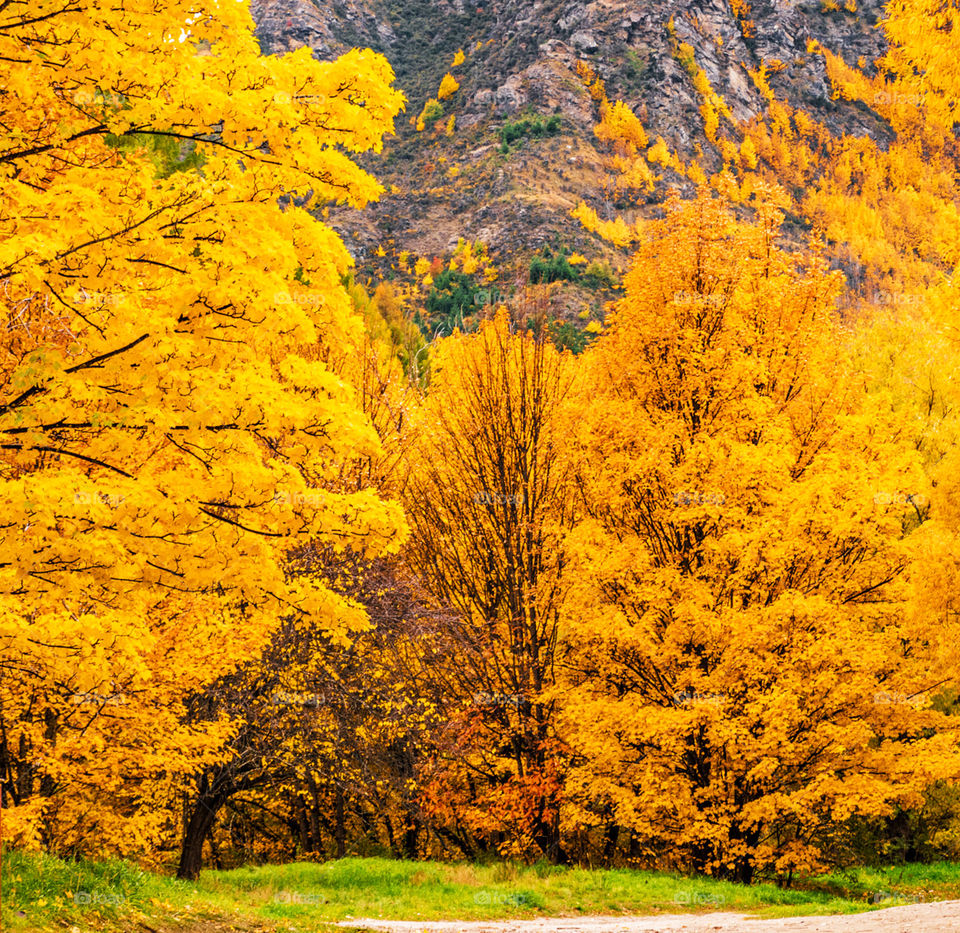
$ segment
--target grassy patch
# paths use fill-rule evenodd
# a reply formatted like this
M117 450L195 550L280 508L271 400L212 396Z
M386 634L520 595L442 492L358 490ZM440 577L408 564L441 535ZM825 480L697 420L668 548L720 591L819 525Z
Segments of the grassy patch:
M846 898L856 903L876 907L887 907L913 903L922 903L960 898L960 862L938 862L929 864L910 864L880 867L859 867L816 877L805 882L805 888Z
M3 929L14 932L72 929L115 933L137 930L142 919L155 929L208 933L222 929L324 931L335 921L365 918L420 920L471 920L571 915L647 914L725 910L771 916L837 913L960 897L960 866L954 862L878 869L864 868L808 879L789 891L769 884L746 886L664 872L562 868L546 865L435 863L352 858L322 864L298 863L205 872L195 885L144 871L127 862L65 862L46 856L7 852L3 858Z
M116 860L69 862L48 856L5 851L2 858L3 891L2 906L2 929L13 932L77 929L83 931L128 931L137 919L159 917L174 923L187 923L211 917L229 917L237 912L232 897L221 901L198 892L197 886L145 871L130 862Z

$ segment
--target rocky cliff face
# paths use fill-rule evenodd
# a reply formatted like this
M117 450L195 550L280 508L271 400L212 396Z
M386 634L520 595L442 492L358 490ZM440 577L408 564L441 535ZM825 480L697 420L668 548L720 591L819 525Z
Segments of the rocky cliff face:
M687 156L708 145L703 133L697 94L687 73L672 52L667 25L672 19L677 39L693 46L697 63L740 120L759 113L763 102L747 73L764 61L782 63L770 82L775 91L839 132L882 134L882 128L867 109L833 101L821 58L806 54L807 40L813 38L851 62L873 62L883 50L880 0L859 0L854 11L825 11L819 0L683 0L534 0L438 0L251 0L263 50L275 53L308 44L323 59L356 45L369 46L387 55L409 100L407 118L418 113L437 88L458 47L466 51L468 60L456 71L462 87L443 107L457 119L453 137L443 134L443 121L419 134L404 120L383 156L368 165L387 184L399 189L361 216L342 216L336 220L359 260L372 259L372 250L382 242L423 255L442 255L462 236L484 239L502 259L523 256L550 242L561 241L574 249L591 245L568 212L583 198L597 198L604 174L592 131L596 109L575 74L577 58L586 59L605 80L609 96L628 101L650 131ZM529 112L562 116L559 135L531 140L505 154L498 151L500 126Z

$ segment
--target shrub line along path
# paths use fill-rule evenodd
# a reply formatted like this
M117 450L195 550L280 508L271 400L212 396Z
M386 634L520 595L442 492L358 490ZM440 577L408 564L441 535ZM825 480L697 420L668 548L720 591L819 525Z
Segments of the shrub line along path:
M341 921L339 925L348 929L394 933L670 933L682 931L686 933L960 933L960 900L915 904L856 914L762 919L743 914L723 913L667 915L644 917L613 917L541 918L531 920L454 922L358 920Z

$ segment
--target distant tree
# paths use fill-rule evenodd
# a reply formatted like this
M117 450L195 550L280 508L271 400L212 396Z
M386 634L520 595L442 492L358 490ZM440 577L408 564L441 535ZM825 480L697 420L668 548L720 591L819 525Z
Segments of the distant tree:
M556 255L548 248L541 254L534 256L530 263L529 270L529 279L532 284L546 284L558 281L574 281L580 278L580 271L570 264L567 249L561 249Z
M447 73L442 80L438 92L437 96L439 100L445 100L452 96L459 88L460 84L452 74Z
M417 119L416 127L418 131L423 131L426 127L431 126L444 115L444 109L442 104L436 99L429 99L426 103L421 113Z
M436 276L424 304L433 328L440 327L445 334L449 335L455 328L466 329L466 318L476 312L481 288L474 275L468 274L455 270L445 269Z

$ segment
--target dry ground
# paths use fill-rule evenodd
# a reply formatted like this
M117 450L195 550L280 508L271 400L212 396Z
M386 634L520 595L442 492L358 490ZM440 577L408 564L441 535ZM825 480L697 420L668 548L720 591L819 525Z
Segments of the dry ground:
M861 914L771 919L759 919L742 914L720 913L625 918L620 917L547 918L532 920L492 922L422 922L365 920L345 921L339 925L350 929L391 933L675 933L795 933L960 933L960 900L894 907Z

